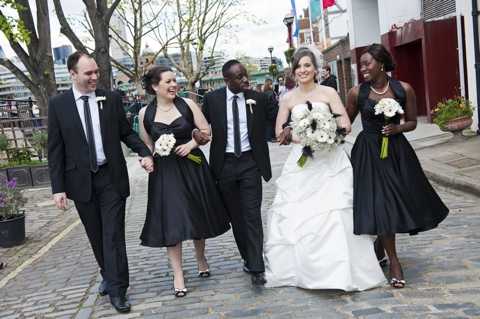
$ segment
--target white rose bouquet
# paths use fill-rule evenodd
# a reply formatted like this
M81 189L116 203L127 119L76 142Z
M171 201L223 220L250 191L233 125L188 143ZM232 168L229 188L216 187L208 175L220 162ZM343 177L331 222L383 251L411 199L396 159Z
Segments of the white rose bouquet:
M300 167L304 166L308 158L313 156L314 151L324 149L330 149L338 144L343 143L345 134L345 129L337 127L337 124L335 118L339 116L321 108L313 108L311 103L307 101L307 109L303 112L295 113L292 117L292 128L293 132L299 139L302 146L303 144L302 154L297 163Z
M404 111L399 103L395 100L391 98L383 98L376 104L374 108L375 112L375 115L383 114L385 119L385 126L389 123L392 118L398 114L404 114ZM389 138L385 134L382 138L382 143L380 153L380 158L385 160L388 156L388 148Z
M174 134L162 134L157 140L155 143L155 153L157 153L161 157L170 155L176 143L176 138L175 140ZM202 160L201 157L190 153L186 157L190 160L200 165Z

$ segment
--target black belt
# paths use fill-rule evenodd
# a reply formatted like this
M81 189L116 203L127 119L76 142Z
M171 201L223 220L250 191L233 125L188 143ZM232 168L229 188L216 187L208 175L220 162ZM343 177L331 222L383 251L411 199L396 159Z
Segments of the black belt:
M225 157L232 157L236 158L237 156L236 157L235 153L231 152L226 152L225 155ZM245 151L241 153L240 157L244 156L245 155L249 155L253 152L250 150L246 151Z

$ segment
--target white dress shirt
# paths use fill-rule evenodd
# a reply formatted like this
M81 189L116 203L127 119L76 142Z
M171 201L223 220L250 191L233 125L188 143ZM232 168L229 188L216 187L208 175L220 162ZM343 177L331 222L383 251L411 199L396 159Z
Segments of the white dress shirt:
M84 109L84 103L81 97L83 96L87 96L89 97L88 101L89 103L92 122L92 126L95 144L96 152L97 164L100 165L104 164L106 161L106 157L104 153L103 146L99 114L98 104L96 101L96 95L94 91L88 94L83 94L78 91L73 85L72 89L78 112L81 120L85 135L87 138L87 133L86 129ZM101 102L105 104L105 101Z
M239 114L240 137L241 145L241 151L243 152L251 150L251 147L249 142L248 133L246 102L243 92L237 94L237 102ZM227 136L226 153L234 153L234 134L233 113L232 106L234 93L233 93L226 87L226 93L227 121Z

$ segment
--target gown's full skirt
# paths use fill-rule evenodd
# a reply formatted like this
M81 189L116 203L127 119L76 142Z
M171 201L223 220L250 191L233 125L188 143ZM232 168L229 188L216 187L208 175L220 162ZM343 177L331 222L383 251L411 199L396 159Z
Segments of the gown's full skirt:
M268 216L267 232L265 245L266 277L268 287L293 286L311 289L338 289L346 291L354 291L363 290L379 286L385 283L385 278L375 256L373 245L373 237L366 235L359 236L353 234L353 215L352 211L353 195L353 178L351 165L342 145L331 150L315 151L313 159L309 158L302 169L295 163L301 154L301 145L294 145L281 174L276 182L277 192Z

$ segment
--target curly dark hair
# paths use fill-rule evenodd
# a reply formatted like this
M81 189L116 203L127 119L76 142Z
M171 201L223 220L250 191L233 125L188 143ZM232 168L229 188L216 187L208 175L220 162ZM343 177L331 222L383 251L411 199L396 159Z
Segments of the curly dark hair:
M162 66L155 66L151 68L143 75L142 80L142 86L148 94L155 95L157 93L153 90L152 85L157 84L158 84L161 79L161 74L167 72L173 72L171 68Z
M376 43L370 45L363 51L362 55L366 53L368 53L378 62L382 64L383 64L385 72L389 72L394 70L395 68L395 64L392 57L390 53L383 45Z

